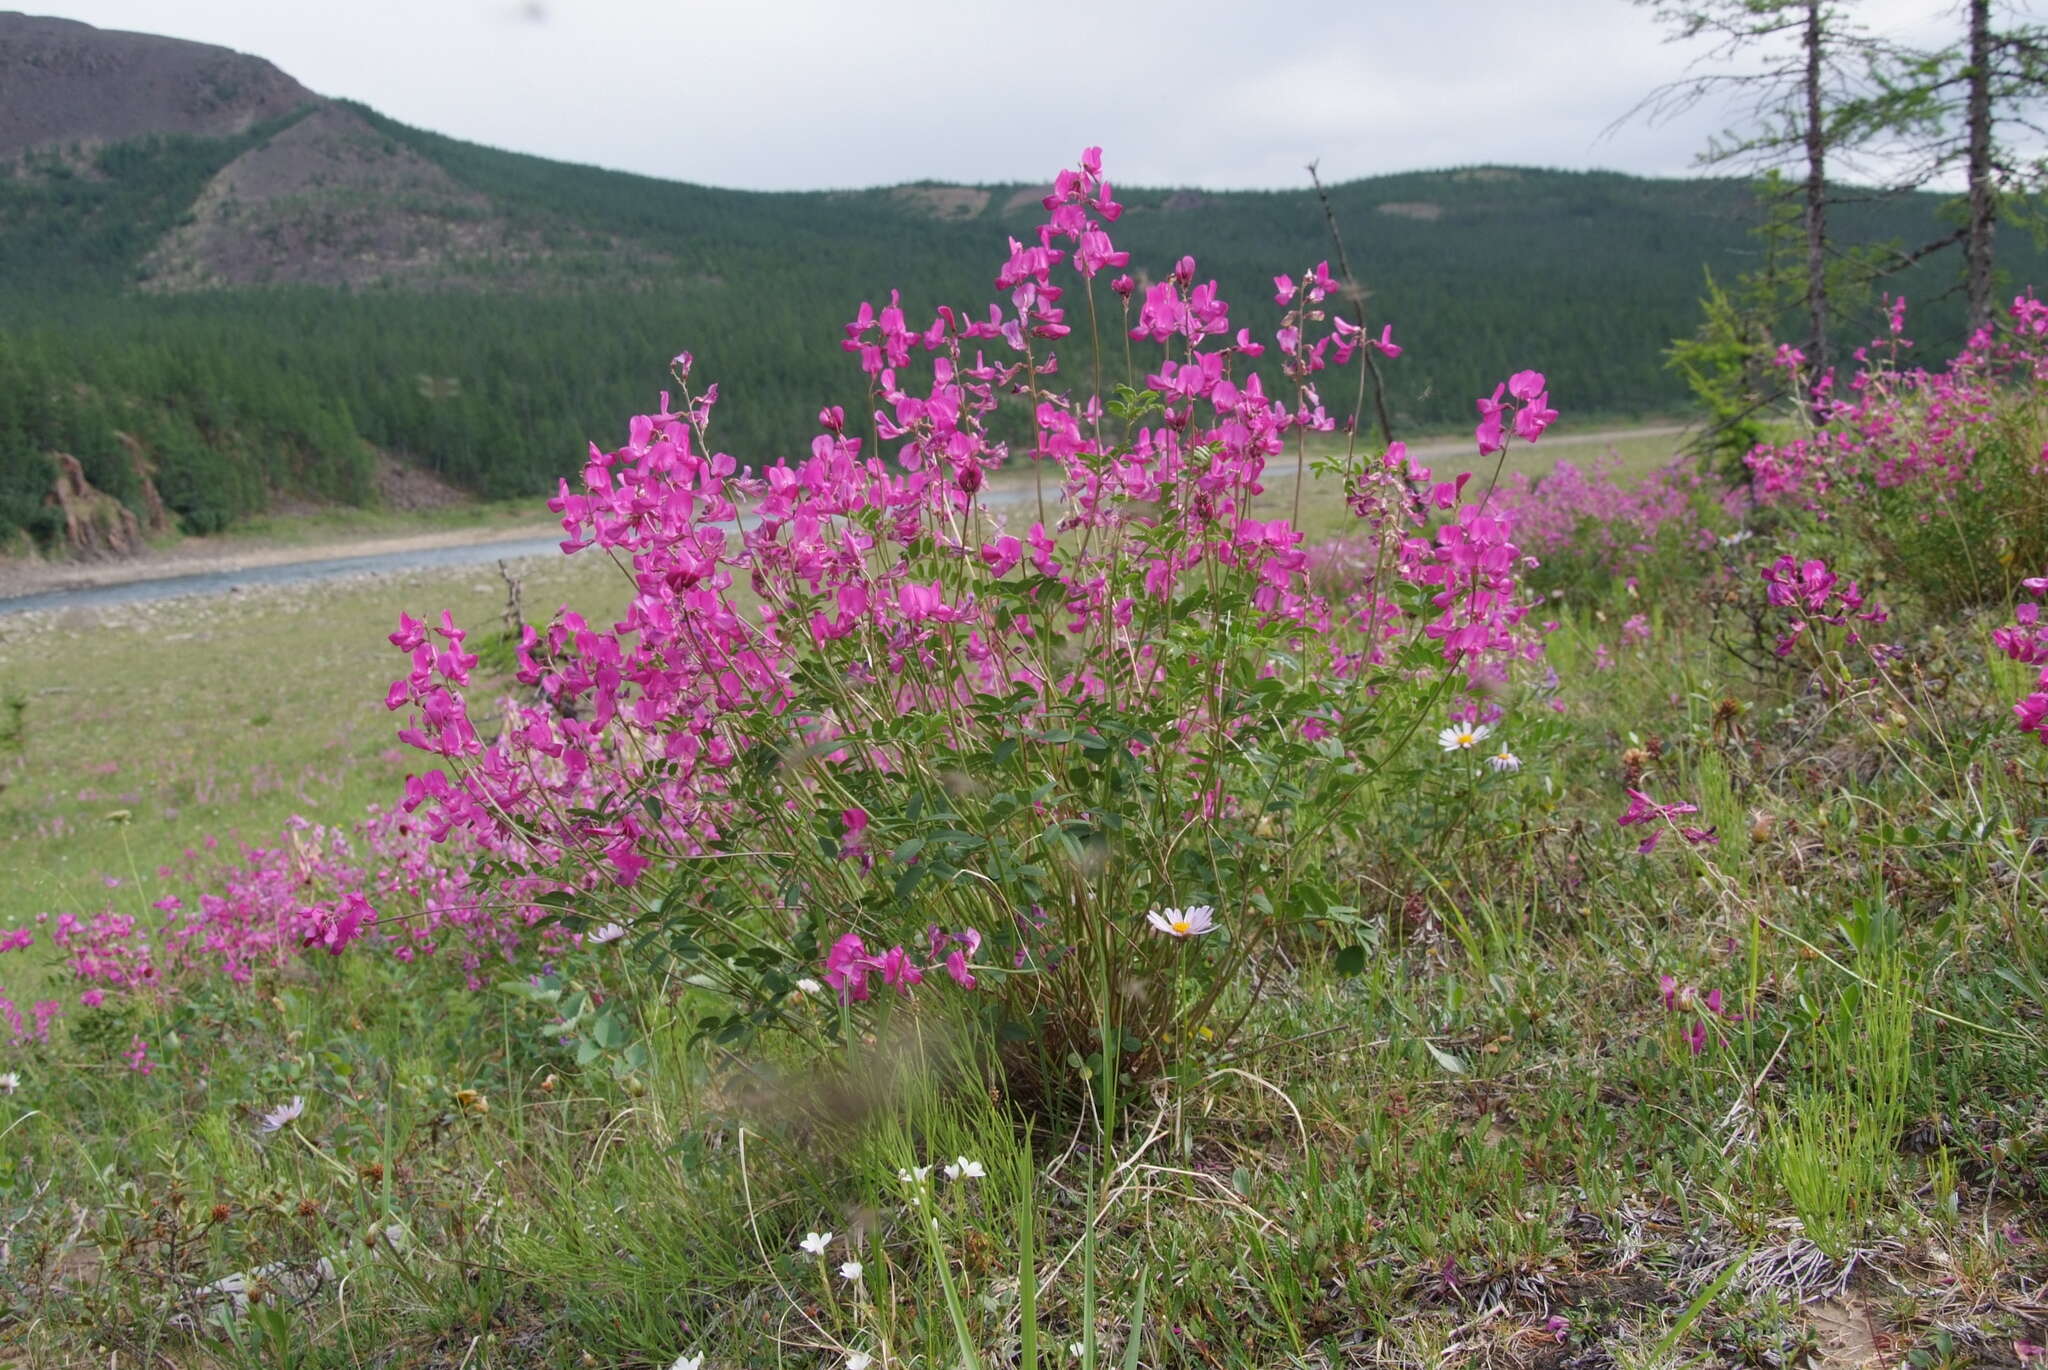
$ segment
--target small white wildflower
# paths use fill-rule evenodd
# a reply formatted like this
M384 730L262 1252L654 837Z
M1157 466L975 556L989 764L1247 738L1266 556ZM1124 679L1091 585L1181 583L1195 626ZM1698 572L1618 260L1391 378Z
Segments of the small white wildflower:
M259 1129L263 1133L276 1132L303 1115L305 1104L303 1097L295 1095L287 1104L281 1105L264 1114Z
M1488 765L1497 773L1510 773L1519 771L1522 763L1518 757L1502 744L1499 750L1488 758Z
M838 1268L838 1272L843 1281L856 1282L861 1279L864 1268L863 1264L857 1260L849 1260L842 1263Z
M944 1173L949 1180L971 1179L985 1178L986 1173L985 1169L981 1162L971 1160L963 1155L956 1158L955 1162L944 1166Z
M798 980L795 987L799 994L807 996L815 995L822 992L823 987L817 980L806 977Z
M799 1246L805 1253L815 1256L823 1256L833 1236L831 1232L818 1233L814 1231L809 1233L799 1242Z
M627 935L627 928L616 922L608 922L587 932L585 940L591 944L602 945L621 940Z
M1085 1344L1079 1340L1070 1343L1067 1349L1071 1357L1078 1360L1085 1355Z
M1156 930L1177 938L1183 938L1205 934L1215 929L1212 906L1193 906L1183 909L1152 910L1147 915L1147 921Z
M18 1072L7 1072L0 1075L0 1094L12 1094L20 1088L21 1081Z
M1454 725L1441 730L1438 736L1439 746L1446 751L1472 750L1492 732L1490 724L1472 725Z
M868 1370L873 1363L873 1357L865 1352L853 1351L848 1354L845 1363L845 1370Z
M1754 535L1751 529L1743 528L1719 538L1719 545L1723 547L1732 547L1740 544L1750 539Z
M680 1355L672 1364L669 1370L702 1370L704 1359L702 1354L696 1356Z
M934 1167L928 1166L899 1168L897 1175L899 1181L907 1185L924 1182L928 1179Z

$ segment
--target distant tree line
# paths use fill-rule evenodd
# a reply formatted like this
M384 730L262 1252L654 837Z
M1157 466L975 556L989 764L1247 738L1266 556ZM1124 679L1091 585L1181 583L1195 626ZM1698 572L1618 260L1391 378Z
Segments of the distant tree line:
M822 403L862 404L862 378L835 344L858 303L900 285L915 315L941 302L984 309L1007 236L1028 234L1038 209L1016 186L989 187L986 209L956 222L889 191L770 195L706 189L503 153L408 129L360 111L387 134L488 196L507 221L541 234L603 234L624 244L617 276L521 271L518 289L421 292L270 287L159 296L135 290L147 256L221 166L254 140L167 139L101 149L87 164L53 154L0 181L0 536L51 537L50 453L75 455L97 487L133 503L147 475L186 529L213 532L287 494L356 505L375 501L375 448L485 495L539 494L579 468L585 444L622 441L624 417L652 405L675 351L693 350L701 379L720 383L718 445L751 463L802 450ZM1743 181L1648 181L1614 174L1481 169L1387 177L1329 187L1374 324L1390 321L1408 353L1387 367L1388 403L1405 429L1469 423L1473 397L1522 366L1545 369L1560 407L1579 416L1668 412L1685 402L1686 382L1664 365L1667 341L1694 328L1702 267L1738 272L1754 267L1765 202ZM1306 183L1299 192L1134 192L1116 234L1139 270L1162 276L1184 251L1221 281L1237 322L1265 332L1277 322L1270 277L1331 255L1322 212ZM1920 194L1844 206L1835 219L1843 242L1919 243L1934 226L1938 197ZM1919 338L1961 335L1963 304L1954 298L1915 318ZM1900 288L1938 294L1947 275L1904 275ZM1105 290L1099 302L1112 355L1119 305ZM2017 244L2008 264L2038 265L2030 244Z

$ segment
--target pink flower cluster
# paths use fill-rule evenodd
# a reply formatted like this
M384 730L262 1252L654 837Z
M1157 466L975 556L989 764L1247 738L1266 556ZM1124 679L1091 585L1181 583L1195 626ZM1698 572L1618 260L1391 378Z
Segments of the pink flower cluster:
M1532 445L1558 416L1551 407L1543 373L1526 370L1516 373L1496 387L1491 397L1474 401L1481 417L1474 431L1480 455L1489 456L1502 452L1507 445L1505 434L1511 421L1512 432Z
M1841 499L1862 500L1876 492L1912 486L1925 502L1914 516L1923 522L1935 518L1954 490L1976 486L1979 435L2000 413L2000 381L2013 376L2036 379L2048 374L2048 351L2043 351L2043 303L2029 294L2016 297L2008 312L2014 326L2004 333L1986 327L1941 371L1899 367L1899 356L1912 343L1903 336L1905 301L1889 303L1890 334L1853 353L1859 368L1841 395L1831 371L1815 385L1822 428L1784 443L1760 445L1745 457L1760 502L1789 502L1830 518Z
M1993 630L1994 643L2008 658L2026 665L2041 667L2035 689L2015 704L2013 709L2020 731L2037 737L2044 745L2048 745L2048 622L2044 622L2040 605L2024 602L2015 608L2015 624ZM2022 582L2023 589L2037 596L2048 595L2048 576L2028 578Z
M10 999L0 995L0 1024L4 1024L9 1033L12 1045L19 1046L30 1041L45 1042L49 1040L51 1024L60 1012L59 1002L52 1000L43 1000L33 1003L26 1018L20 1008Z
M1717 988L1702 991L1693 984L1680 984L1674 976L1662 973L1658 979L1660 998L1667 1013L1684 1013L1690 1017L1684 1035L1691 1054L1696 1056L1704 1052L1709 1040L1708 1020L1740 1022L1743 1017L1726 1006L1722 992Z
M1662 540L1675 536L1681 546L1710 549L1716 538L1700 519L1701 494L1706 484L1693 462L1677 459L1632 482L1617 477L1613 458L1601 458L1583 468L1566 459L1538 478L1519 471L1504 474L1494 498L1496 508L1514 521L1519 543L1547 564L1573 558L1606 574L1619 575L1656 550Z
M537 947L545 957L567 949L573 937L551 925L534 934L530 926L546 913L532 900L555 885L530 880L505 882L496 890L480 886L468 868L474 853L460 842L438 845L403 813L375 809L349 834L294 817L274 845L242 847L230 860L220 860L214 838L186 853L183 867L160 867L158 878L181 883L186 893L164 895L141 914L116 910L38 915L86 1010L99 1008L110 995L166 996L203 982L249 983L259 972L285 969L303 956L365 945L407 963L448 950L451 969L472 990L486 986L491 963L506 965L522 948ZM37 1003L29 1020L0 998L0 1017L16 1040L46 1040L59 1003ZM0 948L18 950L34 945L36 930L25 926L0 935ZM380 917L379 908L404 912Z
M825 956L821 979L845 1003L864 1001L871 996L866 982L871 974L906 994L928 974L942 971L963 989L973 989L978 981L969 968L969 961L982 944L981 934L972 927L959 934L946 934L936 927L928 929L929 962L921 968L900 944L870 956L862 938L852 933L843 934Z
M1639 853L1648 854L1655 850L1667 826L1676 826L1682 838L1691 845L1712 845L1719 841L1714 829L1677 825L1674 820L1699 813L1697 805L1687 802L1658 805L1642 791L1630 788L1626 791L1629 802L1617 820L1618 826L1654 825L1638 847Z
M1842 581L1821 558L1799 561L1787 554L1761 570L1769 603L1805 616L1790 619L1787 632L1779 637L1774 650L1780 658L1790 654L1807 631L1810 620L1838 627L1855 622L1886 622L1890 616L1881 604L1868 603L1855 580ZM1863 641L1859 632L1851 627L1845 639L1854 645Z

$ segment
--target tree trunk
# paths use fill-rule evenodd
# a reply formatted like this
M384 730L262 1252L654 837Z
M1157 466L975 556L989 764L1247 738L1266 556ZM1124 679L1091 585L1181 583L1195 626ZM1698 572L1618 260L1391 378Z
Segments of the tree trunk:
M1969 0L1969 67L1967 75L1967 161L1969 218L1965 244L1966 284L1969 327L1974 331L1990 323L1992 314L1992 273L1998 201L1992 184L1991 37L1990 20L1991 0Z
M1823 63L1825 35L1823 0L1807 0L1803 40L1805 63L1803 90L1805 102L1804 140L1807 168L1804 217L1807 251L1807 305L1809 320L1807 359L1809 390L1828 372L1828 319L1826 273L1826 186L1825 179L1826 135L1823 106Z

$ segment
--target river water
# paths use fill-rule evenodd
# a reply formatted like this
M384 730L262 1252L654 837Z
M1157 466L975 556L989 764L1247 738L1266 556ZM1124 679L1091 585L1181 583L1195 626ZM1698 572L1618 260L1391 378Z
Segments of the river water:
M493 563L498 560L561 554L558 536L404 550L370 555L328 558L64 589L0 598L0 616L35 610L59 610L117 605L182 596L217 594L243 589L281 585L353 575Z
M364 555L323 558L52 590L0 598L0 618L16 613L114 606L178 597L200 596L358 575L489 564L501 560L560 555L560 535L435 547L415 548ZM1030 496L1029 487L986 487L981 498L985 507L1014 506ZM755 516L746 513L738 522L749 527Z

